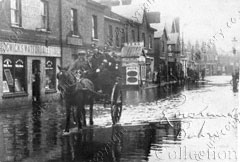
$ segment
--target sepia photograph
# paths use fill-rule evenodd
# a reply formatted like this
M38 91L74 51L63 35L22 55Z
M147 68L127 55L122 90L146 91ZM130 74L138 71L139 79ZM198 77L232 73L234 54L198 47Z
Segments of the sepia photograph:
M240 55L240 0L235 0L0 0L0 162L200 162L240 162L240 142L237 137L240 132L239 79Z

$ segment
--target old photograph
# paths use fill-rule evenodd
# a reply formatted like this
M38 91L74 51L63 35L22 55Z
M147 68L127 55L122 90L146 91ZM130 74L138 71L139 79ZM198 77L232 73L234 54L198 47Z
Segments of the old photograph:
M0 0L0 162L200 162L238 162L240 158L240 142L237 137L240 132L239 81L240 51L240 0L234 0Z

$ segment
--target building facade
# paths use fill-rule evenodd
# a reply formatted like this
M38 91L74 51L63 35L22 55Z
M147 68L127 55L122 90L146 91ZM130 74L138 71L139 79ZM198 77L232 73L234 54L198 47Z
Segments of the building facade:
M59 92L57 89L58 82L56 76L58 70L57 65L67 66L70 65L79 57L83 54L88 55L93 48L104 49L109 46L111 51L121 56L121 51L124 43L143 42L144 46L145 57L152 57L154 53L154 46L153 42L155 30L149 26L145 13L142 16L142 22L134 22L130 19L118 13L114 12L108 7L91 0L3 0L0 3L1 10L0 25L0 80L3 84L0 85L0 107L17 107L30 104L33 100L44 101L51 101L59 98ZM153 66L152 61L149 61L149 69L145 69L153 72Z
M102 5L91 0L80 0L74 1L62 0L61 7L61 18L62 22L61 23L61 39L60 37L62 48L62 64L65 66L70 65L78 58L80 53L87 55L90 50L91 50L93 45L99 47L104 47L104 12L105 6Z
M0 84L0 107L18 107L32 102L32 99L44 101L51 100L57 97L57 81L56 79L57 65L60 65L61 57L59 38L59 15L58 0L45 1L39 0L5 0L0 2L1 6L0 29L0 82L4 84Z
M151 27L147 21L145 11L142 17L142 23L134 21L129 17L125 16L119 11L116 13L107 8L105 11L104 19L105 39L105 45L110 47L111 51L116 54L121 56L122 69L122 73L124 84L135 85L139 85L141 81L146 82L147 79L152 80L151 74L153 73L154 65L153 57L154 55L154 46L153 42L155 29ZM144 54L145 62L141 66L139 63L139 57ZM134 69L134 76L130 77L128 75L128 69ZM132 81L129 82L129 77ZM120 8L123 6L119 6Z

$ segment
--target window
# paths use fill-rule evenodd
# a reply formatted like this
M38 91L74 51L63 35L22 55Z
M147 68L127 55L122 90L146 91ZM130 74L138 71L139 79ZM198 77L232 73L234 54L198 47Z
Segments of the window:
M55 58L48 57L47 59L46 57L46 61L45 68L46 76L45 89L48 90L56 90L56 70L55 66L56 68L56 63Z
M120 32L118 27L116 27L116 33L115 31L116 35L116 46L119 47L120 45L119 38L119 34Z
M71 31L73 35L78 35L78 30L77 15L77 10L75 9L71 9Z
M94 39L98 39L97 26L97 16L93 15L92 18L92 38Z
M146 43L145 40L145 33L142 33L142 40L144 44L144 48L146 44L144 43Z
M149 49L153 48L152 47L152 37L153 36L149 35Z
M109 37L108 41L110 46L112 46L113 38L113 32L112 25L109 25Z
M132 30L132 41L135 42L135 32L136 31Z
M121 41L123 45L124 42L125 44L125 32L123 28L121 33L122 33Z
M41 15L41 28L44 29L49 29L49 6L47 1L41 1L40 5Z
M165 44L163 40L162 41L162 52L165 52Z
M21 56L14 56L11 55L7 56L3 56L3 93L9 93L22 92L26 92L26 61L25 57Z
M15 26L19 26L20 28L21 24L21 0L11 0L10 4L11 2L11 24Z
M126 41L128 44L128 29L126 29Z

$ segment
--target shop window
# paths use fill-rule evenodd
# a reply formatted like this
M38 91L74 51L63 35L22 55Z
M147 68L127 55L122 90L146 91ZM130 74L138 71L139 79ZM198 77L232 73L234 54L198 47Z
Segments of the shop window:
M21 0L12 0L10 1L11 7L11 23L13 26L17 26L20 27L21 25Z
M77 35L78 33L78 29L77 14L77 10L75 9L71 9L71 31L73 35Z
M44 29L48 30L49 28L49 6L47 1L41 1L40 5L41 15L41 28Z
M97 16L93 15L92 18L92 38L94 39L98 39L97 26Z
M55 66L56 68L56 63L55 58L46 58L46 62L45 67L46 76L45 89L48 90L56 90L56 70Z
M12 56L8 55L10 56L3 56L3 92L6 93L27 92L26 91L26 64L26 58L22 56Z

